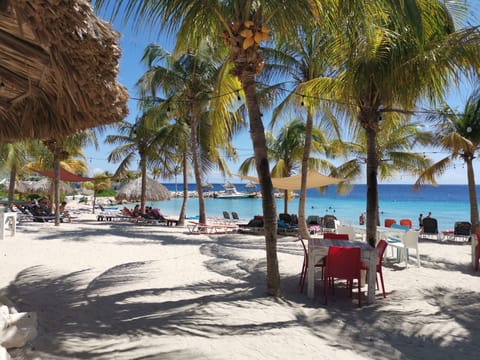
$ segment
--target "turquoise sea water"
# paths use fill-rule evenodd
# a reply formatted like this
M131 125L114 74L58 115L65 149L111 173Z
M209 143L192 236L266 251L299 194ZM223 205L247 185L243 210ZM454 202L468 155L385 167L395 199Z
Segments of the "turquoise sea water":
M398 221L402 218L410 218L417 227L419 213L426 215L431 211L433 216L438 220L439 230L453 229L454 221L470 221L470 215L467 185L454 185L426 186L417 191L413 190L411 185L387 185L379 185L380 218L382 225L385 218L394 218ZM343 195L336 194L336 187L329 187L324 195L315 189L309 189L307 193L306 210L307 215L317 215L334 214L338 219L357 224L359 215L366 210L366 185L355 185L349 194ZM262 214L262 204L261 199L223 199L205 198L207 216L213 216L222 217L223 211L236 211L242 219L251 219L255 215ZM172 198L171 200L159 202L149 202L146 204L161 208L163 213L171 215L178 215L182 202L182 198ZM187 216L194 217L198 215L198 198L188 198ZM288 213L298 213L298 198L288 202ZM183 187L179 184L164 184L170 191L182 191ZM277 199L277 213L282 213L284 208L284 199ZM207 191L222 191L222 184L213 184L214 188ZM238 191L248 191L243 184L236 184ZM189 184L189 190L195 190L195 184ZM480 194L479 187L476 194Z

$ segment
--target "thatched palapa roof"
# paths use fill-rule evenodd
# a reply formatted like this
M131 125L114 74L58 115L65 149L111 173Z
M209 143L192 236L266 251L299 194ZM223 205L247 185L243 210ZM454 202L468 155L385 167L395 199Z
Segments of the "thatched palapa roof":
M57 139L84 129L116 122L122 120L128 113L126 102L128 95L126 89L117 82L118 62L121 54L118 44L118 34L108 24L94 15L88 0L0 0L0 142L11 142L23 139Z

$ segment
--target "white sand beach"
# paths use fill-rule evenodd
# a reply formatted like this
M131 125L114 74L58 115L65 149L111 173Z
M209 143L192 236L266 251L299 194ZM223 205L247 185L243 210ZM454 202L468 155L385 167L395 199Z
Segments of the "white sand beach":
M445 359L478 359L480 339L480 272L473 272L470 263L470 246L459 242L421 241L420 246L422 265L419 269L413 262L407 268L386 258L384 270L387 298L383 299L378 290L375 303L360 307L341 289L324 305L321 283L317 283L314 301L299 292L298 283L303 257L301 246L293 237L279 237L278 251L283 297L279 299L266 296L264 239L260 236L240 234L208 235L191 234L184 228L116 222L97 222L94 214L84 214L70 223L63 223L57 227L50 223L25 222L18 225L16 236L0 241L1 259L0 288L2 294L14 303L18 311L35 312L38 317L38 336L23 347L9 350L12 359L110 359L121 360L144 359Z

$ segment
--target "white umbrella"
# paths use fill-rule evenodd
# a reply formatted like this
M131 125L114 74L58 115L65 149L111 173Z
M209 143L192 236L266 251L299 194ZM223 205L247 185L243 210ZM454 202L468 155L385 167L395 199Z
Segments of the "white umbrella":
M131 201L141 201L141 177L137 178L128 182L120 188L115 197L116 200L120 201L124 200ZM170 199L171 195L167 188L163 185L150 178L146 178L146 201L161 201Z

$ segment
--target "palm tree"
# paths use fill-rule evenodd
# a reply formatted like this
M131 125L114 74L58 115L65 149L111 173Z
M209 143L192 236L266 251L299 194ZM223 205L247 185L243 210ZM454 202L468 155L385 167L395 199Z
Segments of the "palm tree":
M282 0L256 1L236 0L230 1L192 0L167 0L162 2L145 0L97 0L95 4L100 8L112 3L114 14L118 14L121 9L125 10L123 18L131 20L137 25L143 24L152 25L159 23L177 35L177 48L196 48L206 38L213 41L221 36L229 52L229 62L225 69L230 72L239 79L245 96L250 125L250 132L254 150L256 167L261 187L266 247L267 269L267 293L274 296L280 296L280 279L276 249L277 229L276 219L277 217L269 166L265 134L257 93L255 77L263 70L263 56L261 50L261 42L269 39L270 29L280 37L290 36L294 28L306 19L314 18L318 9L313 9L316 3L309 0L286 1ZM215 46L221 50L222 43Z
M480 149L480 88L477 88L468 99L466 103L462 114L456 113L446 104L444 111L431 117L433 119L440 120L436 134L434 144L438 144L442 149L450 152L450 155L440 160L424 171L415 183L415 188L419 188L424 182L436 183L435 179L435 175L441 175L455 160L460 159L466 164L470 206L470 221L472 225L472 233L480 232L478 202L476 192L476 188L473 163L476 154Z
M285 86L291 89L283 101L274 109L272 120L272 127L281 113L288 109L304 113L306 117L305 141L301 163L301 185L298 210L299 234L304 238L309 238L309 232L307 228L305 210L307 173L309 169L309 161L312 143L312 132L314 119L326 131L334 133L339 137L340 133L336 119L328 111L328 104L323 104L310 96L305 97L306 91L301 87L305 82L328 74L332 69L326 56L326 48L329 44L329 36L320 28L312 22L298 25L298 37L288 41L282 41L277 44L273 52L265 53L272 64L272 73L280 75L289 84L281 84L281 86L289 85L292 81L294 86ZM320 106L324 106L324 111L320 111Z
M400 173L406 173L417 176L431 165L431 160L422 153L414 152L415 145L430 145L432 142L432 133L421 130L421 124L410 122L397 114L386 114L380 126L379 134L376 147L377 157L379 160L378 175L381 180L386 180ZM332 140L332 147L344 147L346 152L348 152L350 159L337 167L330 175L338 177L345 177L353 180L361 178L365 172L365 166L367 158L367 146L365 132L357 132L352 142L344 143L340 140ZM338 186L343 190L347 190L350 185L345 183ZM377 217L377 226L379 223L379 217ZM376 207L379 208L378 202Z
M187 124L182 121L168 122L158 130L158 138L162 139L160 147L161 151L158 158L152 161L156 175L166 179L175 178L175 185L177 182L176 176L183 170L183 182L184 186L182 207L181 205L177 225L184 225L186 215L188 196L188 185L189 163L191 158L189 155L189 129ZM174 115L171 111L170 116Z
M163 101L163 108L168 107L170 113L176 117L176 121L185 121L190 129L190 141L193 166L198 195L200 218L200 223L206 223L206 215L203 195L202 180L206 169L213 166L212 160L223 164L223 160L219 155L216 148L222 146L228 150L233 128L236 128L235 123L239 122L239 118L236 114L229 111L237 99L238 82L223 76L222 91L228 95L222 97L222 101L212 100L215 96L214 89L220 74L220 60L209 43L204 41L197 50L193 50L173 56L168 53L157 45L151 45L146 48L143 60L148 67L147 72L143 75L138 84L142 96L150 95L155 98L158 90L164 91L168 98Z
M147 110L138 118L134 124L124 121L117 125L118 134L110 134L105 139L105 143L119 145L108 155L108 160L115 163L120 162L114 176L117 177L124 177L132 163L139 157L139 161L140 175L142 179L141 186L141 197L140 208L142 213L145 213L147 168L148 164L154 160L159 158L160 146L162 142L162 138L155 129L161 126L166 118L156 116L154 121L152 121Z
M308 88L318 94L328 94L338 102L337 107L356 119L365 132L367 149L367 239L371 245L375 246L378 194L377 177L379 166L377 141L381 123L386 113L393 112L412 112L419 101L428 100L434 102L444 96L449 84L457 78L462 71L468 73L479 61L479 35L477 29L471 28L455 31L452 18L455 11L449 12L444 3L436 0L420 1L411 0L404 8L402 2L385 0L367 2L339 2L337 10L324 14L329 17L325 25L334 24L330 29L335 35L330 56L337 61L338 74L333 78L312 80ZM449 2L449 6L454 7L455 2Z
M25 166L28 162L30 156L41 143L37 141L25 141L23 142L0 144L0 158L2 159L3 165L10 173L9 178L8 203L10 204L14 198L16 180L18 175L22 173Z
M90 190L93 190L94 194L93 193L92 213L95 214L95 208L97 196L98 191L106 189L109 189L111 186L111 180L108 174L106 173L102 173L104 174L97 174L93 176L94 180L83 183L83 187Z
M85 157L82 150L83 146L91 144L98 148L96 133L103 131L103 126L96 129L87 129L75 134L62 139L56 139L42 142L44 146L37 149L36 160L28 165L41 169L53 169L54 173L53 183L54 182L52 198L55 206L55 225L60 226L60 195L59 191L60 173L60 166L65 169L74 173L86 173L87 169L85 161Z

